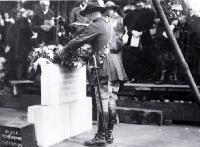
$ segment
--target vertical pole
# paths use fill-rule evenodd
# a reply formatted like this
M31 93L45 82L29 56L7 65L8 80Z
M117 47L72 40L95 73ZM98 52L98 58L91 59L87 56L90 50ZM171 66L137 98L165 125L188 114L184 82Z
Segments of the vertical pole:
M154 6L163 24L164 24L165 30L169 39L172 44L175 51L175 53L176 53L182 67L188 78L190 86L195 95L198 105L200 106L200 94L193 77L188 66L188 65L185 60L183 55L177 42L173 34L173 32L170 28L169 22L168 21L165 15L161 5L160 2L160 0L152 0Z
M55 42L57 46L59 43L59 38L58 34L59 28L59 20L60 6L60 1L58 0L57 3L57 12L56 25L56 29L55 33L56 31L55 38Z

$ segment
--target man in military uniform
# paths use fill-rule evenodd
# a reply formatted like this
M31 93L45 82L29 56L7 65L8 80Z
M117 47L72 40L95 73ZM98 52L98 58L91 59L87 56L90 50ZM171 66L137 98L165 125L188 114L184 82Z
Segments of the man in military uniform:
M91 20L90 25L85 29L83 33L82 33L72 40L60 50L56 51L54 59L64 59L67 54L68 50L76 49L85 44L91 44L93 52L97 60L98 67L100 67L99 72L100 85L99 86L101 97L98 92L98 86L99 85L95 84L95 92L97 107L97 115L98 127L97 132L95 136L92 140L84 142L88 146L99 145L104 145L107 143L112 143L112 135L109 131L113 129L113 124L115 117L116 112L115 109L115 99L112 94L117 91L113 91L113 86L121 80L124 80L126 77L121 67L117 67L115 60L111 57L113 57L110 53L108 46L109 41L111 38L111 28L109 24L105 20L102 15L105 11L105 8L100 6L97 2L90 2L84 10L80 12L81 15L86 16ZM102 102L102 110L101 105L100 99Z

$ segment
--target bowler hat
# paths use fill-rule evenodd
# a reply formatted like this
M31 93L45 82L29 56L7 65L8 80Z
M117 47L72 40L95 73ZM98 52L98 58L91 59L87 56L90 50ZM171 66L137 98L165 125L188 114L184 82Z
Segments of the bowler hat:
M90 4L89 2L85 9L80 12L80 15L85 16L87 14L98 11L102 13L104 13L106 9L105 8L105 7L100 6L98 2L91 2Z
M116 11L119 11L120 7L115 4L115 3L111 1L107 1L105 4L105 8L108 9L112 9Z

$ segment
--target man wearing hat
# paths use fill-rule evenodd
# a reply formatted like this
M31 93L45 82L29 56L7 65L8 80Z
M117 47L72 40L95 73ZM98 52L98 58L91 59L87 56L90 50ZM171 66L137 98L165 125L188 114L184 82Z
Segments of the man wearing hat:
M111 36L111 31L110 27L103 17L103 13L104 13L106 9L100 6L98 2L90 2L84 10L79 13L82 15L87 17L92 21L87 28L80 34L72 40L61 49L56 51L55 54L54 60L59 59L64 60L66 55L69 50L76 49L85 44L91 44L93 53L97 60L97 64L100 69L99 75L100 83L99 88L100 86L100 91L103 108L103 114L101 108L97 84L94 85L95 89L95 93L97 106L97 115L98 127L97 132L92 140L84 142L86 146L100 145L105 145L108 141L108 143L112 143L107 138L106 134L109 127L111 128L113 124L109 124L109 109L114 106L114 99L112 96L113 93L112 88L112 83L119 80L123 80L125 78L116 72L118 69L114 66L115 64L111 57L110 52L107 47Z
M87 26L87 19L81 15L80 16L80 12L86 8L88 1L89 0L79 0L79 6L76 7L71 10L73 11L71 11L69 20L70 22L70 26L72 29L72 33L78 34L79 33L85 29L85 26Z

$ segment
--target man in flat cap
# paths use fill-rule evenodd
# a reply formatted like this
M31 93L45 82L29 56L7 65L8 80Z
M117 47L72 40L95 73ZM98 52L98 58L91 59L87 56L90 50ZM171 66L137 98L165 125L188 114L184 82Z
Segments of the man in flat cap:
M98 2L90 2L84 10L79 13L91 20L89 26L80 34L72 40L61 49L56 51L54 59L60 59L64 60L69 50L74 50L80 47L85 44L91 44L92 48L93 55L97 58L97 64L99 68L99 75L100 83L99 87L101 96L99 95L98 90L97 84L94 85L95 89L95 93L97 108L97 115L98 127L97 132L92 140L84 142L86 146L104 145L109 142L106 135L109 127L109 112L111 106L112 108L115 99L111 96L114 92L112 90L112 85L117 81L125 79L118 71L120 71L116 67L114 62L111 57L110 53L109 48L107 48L109 41L111 38L111 29L110 27L103 17L103 13L104 13L106 9L100 6ZM100 99L102 103L103 110L102 111L101 106Z

